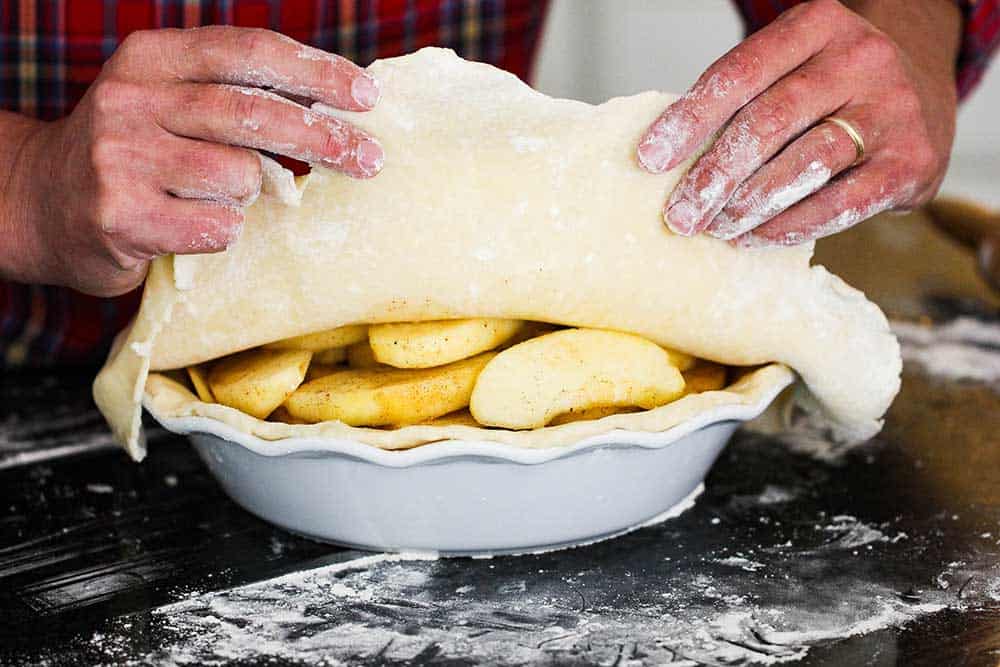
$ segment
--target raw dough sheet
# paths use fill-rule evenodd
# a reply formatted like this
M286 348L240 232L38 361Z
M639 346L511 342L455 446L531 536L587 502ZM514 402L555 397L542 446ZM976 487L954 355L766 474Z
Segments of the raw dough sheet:
M799 392L807 404L820 407L838 429L854 437L872 436L899 386L900 350L880 309L821 267L809 267L812 246L738 251L720 240L674 236L662 223L662 205L688 165L659 176L638 167L634 150L645 128L675 97L653 91L599 105L548 98L498 68L462 60L446 49L425 49L370 65L385 94L375 111L334 113L376 135L387 149L384 172L362 182L318 167L301 184L301 204L281 200L269 187L248 211L243 237L224 254L161 258L152 266L140 312L95 382L96 401L133 457L143 457L139 418L148 370L182 367L282 338L347 324L469 317L505 317L628 331L697 356L734 366L781 362L798 372L809 392ZM546 446L546 429L522 434L525 446Z

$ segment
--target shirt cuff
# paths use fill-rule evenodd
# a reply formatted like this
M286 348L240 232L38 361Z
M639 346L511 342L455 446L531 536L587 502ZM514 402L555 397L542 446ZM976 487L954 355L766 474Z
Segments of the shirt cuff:
M962 42L956 64L956 81L960 99L967 97L981 80L992 58L1000 45L1000 0L955 0L963 13L964 21Z

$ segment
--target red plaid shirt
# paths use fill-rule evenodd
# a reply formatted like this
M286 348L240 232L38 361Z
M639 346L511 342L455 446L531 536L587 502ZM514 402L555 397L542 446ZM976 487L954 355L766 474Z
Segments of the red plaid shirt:
M527 78L536 48L547 0L123 0L50 0L45 2L0 0L0 108L50 120L69 113L123 38L136 29L225 24L266 27L365 65L377 58L394 56L428 45L450 46L464 57L492 63ZM96 299L59 287L19 285L0 281L0 365L97 362L102 359L113 335L124 327L138 306L139 292L114 299ZM1000 37L1000 0L959 0L966 14L965 37L957 66L960 92L964 95L978 82ZM734 0L752 32L801 0Z

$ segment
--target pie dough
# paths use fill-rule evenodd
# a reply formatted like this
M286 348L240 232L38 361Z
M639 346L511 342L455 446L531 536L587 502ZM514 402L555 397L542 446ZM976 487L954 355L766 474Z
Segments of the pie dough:
M384 96L373 112L331 112L379 137L386 150L385 170L372 180L358 180L317 167L299 182L298 192L268 186L250 209L241 239L224 254L158 258L152 265L139 314L117 343L94 385L96 402L133 458L143 458L140 415L143 395L154 412L198 414L235 421L245 430L264 429L271 439L296 434L300 428L330 429L376 446L393 447L394 434L421 428L408 445L442 439L457 428L468 438L507 441L498 431L468 427L415 427L393 431L349 428L341 424L307 427L246 421L223 406L204 405L157 380L146 393L148 371L183 367L279 339L348 324L473 317L513 318L628 331L696 356L735 366L779 362L796 370L808 391L798 393L805 403L820 408L843 434L856 438L872 436L899 387L900 352L883 313L861 293L820 267L809 267L812 244L792 248L738 250L715 238L674 236L662 223L662 206L688 164L662 175L648 174L636 164L636 146L646 127L675 97L653 91L596 105L549 98L495 67L461 60L452 51L427 48L407 56L374 62L369 71L380 80ZM657 420L655 410L598 420L581 428L656 430L677 419ZM559 440L550 427L511 436L521 446L555 446ZM679 400L698 408L698 395Z

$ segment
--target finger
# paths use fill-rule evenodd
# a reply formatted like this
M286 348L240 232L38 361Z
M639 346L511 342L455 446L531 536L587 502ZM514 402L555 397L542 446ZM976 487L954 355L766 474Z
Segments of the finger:
M232 206L248 206L260 195L262 180L262 167L260 155L250 150L206 141L193 140L180 137L171 137L170 143L164 151L165 155L159 159L159 174L164 175L160 185L165 191L178 198L210 200Z
M740 110L715 142L697 161L674 190L666 206L665 219L672 231L685 235L697 234L707 227L742 183L787 144L820 119L839 108L849 99L850 92L840 80L830 76L831 65L820 56L783 78Z
M869 163L848 171L811 196L794 205L764 224L732 241L738 247L786 246L800 244L840 232L879 213L905 205L913 197L916 187L911 183L904 183L900 177L904 168L888 159Z
M149 268L148 262L142 262L123 270L112 264L110 278L105 267L101 267L100 280L78 280L79 289L89 294L103 298L110 298L120 296L132 291L141 285L145 279Z
M303 107L276 94L256 89L224 85L181 83L162 108L156 110L158 123L169 132L186 137L264 150L310 163L316 163L361 179L373 176L382 168L384 154L380 144L373 137L341 120Z
M829 3L821 2L799 5L781 15L777 20L749 37L709 67L687 93L671 105L649 128L639 144L638 158L643 167L654 173L661 173L676 166L690 155L721 127L743 106L782 77L822 50L829 40L830 31L822 28L822 23L828 19Z
M300 43L279 33L262 29L239 28L228 26L209 26L187 30L170 31L163 36L172 48L162 48L161 52L167 68L178 78L197 82L234 84L242 86L267 88L325 103L345 110L364 111L373 108L381 97L378 82L363 69L344 58Z
M142 217L142 225L129 225L134 233L142 236L132 239L129 245L135 255L144 259L169 254L192 254L221 252L235 242L241 232L244 219L242 209L209 201L177 198L163 193L160 197L154 198L153 203Z
M81 254L73 258L72 266L66 267L69 278L68 284L76 289L85 293L104 298L119 296L131 291L142 283L146 276L149 264L148 260L142 260L129 257L96 255L85 256Z
M855 144L845 130L831 123L820 123L792 143L777 156L752 175L735 193L706 229L707 233L717 238L729 240L752 230L823 187L829 180L853 165L857 157ZM836 114L857 128L865 127L864 114L857 111L845 110Z

